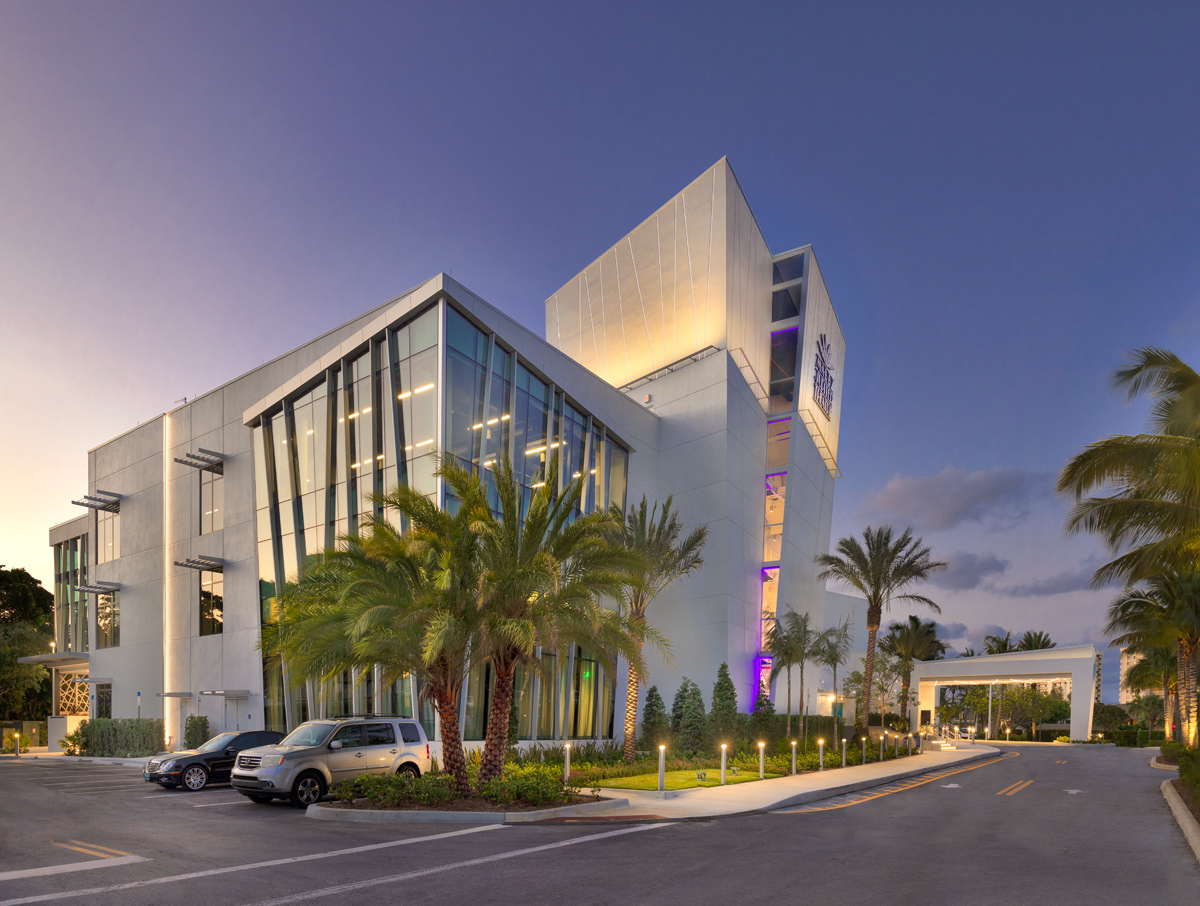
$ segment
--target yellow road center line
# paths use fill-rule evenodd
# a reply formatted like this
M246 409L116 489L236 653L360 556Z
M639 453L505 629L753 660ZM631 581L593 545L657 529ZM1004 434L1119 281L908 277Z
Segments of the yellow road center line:
M1020 784L1015 788L1006 793L1007 796L1011 796L1022 791L1034 782L1033 780L1029 780Z
M76 846L72 846L64 843L53 842L52 845L105 859L113 858L111 855L101 852Z
M1021 781L1017 781L1009 786L997 792L995 795L1005 795L1016 787L1020 785Z
M75 840L69 840L68 842L87 847L112 853L118 855L125 856L129 856L134 854L112 848Z

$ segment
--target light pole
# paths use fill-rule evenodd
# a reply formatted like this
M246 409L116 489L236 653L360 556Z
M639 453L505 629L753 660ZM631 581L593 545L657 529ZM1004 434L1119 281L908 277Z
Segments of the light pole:
M571 751L571 745L569 742L564 744L564 782L569 784Z
M846 738L842 738L841 742L842 756L842 766L844 769L847 765L847 742Z
M660 744L659 749L658 789L659 792L665 792L665 745Z
M726 785L726 775L727 753L727 744L721 744L721 771L720 780L722 785Z
M819 754L819 771L824 771L824 752L825 746L824 739L822 738L818 740Z
M862 763L864 766L867 762L867 738L864 736L862 739Z

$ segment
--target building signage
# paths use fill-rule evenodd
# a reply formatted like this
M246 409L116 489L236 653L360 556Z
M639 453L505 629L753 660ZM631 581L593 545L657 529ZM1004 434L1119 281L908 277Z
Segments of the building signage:
M813 389L813 400L827 418L831 418L833 399L834 368L832 358L832 351L825 334L821 334L817 342Z

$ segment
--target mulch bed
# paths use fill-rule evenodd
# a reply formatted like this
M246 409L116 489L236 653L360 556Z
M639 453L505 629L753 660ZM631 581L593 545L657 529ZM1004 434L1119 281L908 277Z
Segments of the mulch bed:
M1176 759L1170 759L1166 756L1160 755L1155 758L1157 764L1168 766L1177 767L1178 763Z
M1190 787L1184 784L1181 779L1173 779L1168 782L1170 782L1195 819L1200 823L1200 796Z
M414 803L407 803L395 805L384 805L370 802L364 799L350 802L337 802L325 803L330 808L382 811L436 811L459 812L489 812L496 813L533 811L598 801L591 797L581 796L552 805L532 805L517 803L506 805L499 805L478 797L459 799L445 805L430 805Z

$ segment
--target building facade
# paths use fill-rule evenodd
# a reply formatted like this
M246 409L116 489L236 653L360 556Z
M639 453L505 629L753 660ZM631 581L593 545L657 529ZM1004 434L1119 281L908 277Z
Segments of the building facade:
M371 711L419 717L434 736L437 723L412 676L385 686L381 669L324 682L293 676L258 649L280 583L295 577L308 554L330 545L378 509L371 496L400 482L444 505L453 503L434 472L438 454L485 473L506 455L526 491L540 486L549 457L559 456L564 478L586 477L582 511L671 496L688 529L707 522L710 532L702 571L664 591L650 617L672 644L673 659L651 658L648 681L669 697L685 675L710 687L722 662L729 663L745 710L771 666L762 649L763 635L781 610L807 611L824 626L826 593L812 559L829 549L845 344L811 247L772 255L724 158L547 300L544 339L443 274L88 453L87 516L51 531L58 566L60 545L74 543L82 575L56 587L60 656L71 646L73 681L86 674L91 714L163 716L172 747L178 744L187 715L204 714L214 730L252 726L283 730L313 716ZM522 740L607 739L623 734L624 668L608 669L595 652L576 648L542 653L547 670L517 678L517 705ZM467 679L461 716L465 740L482 740L492 683L486 664Z

